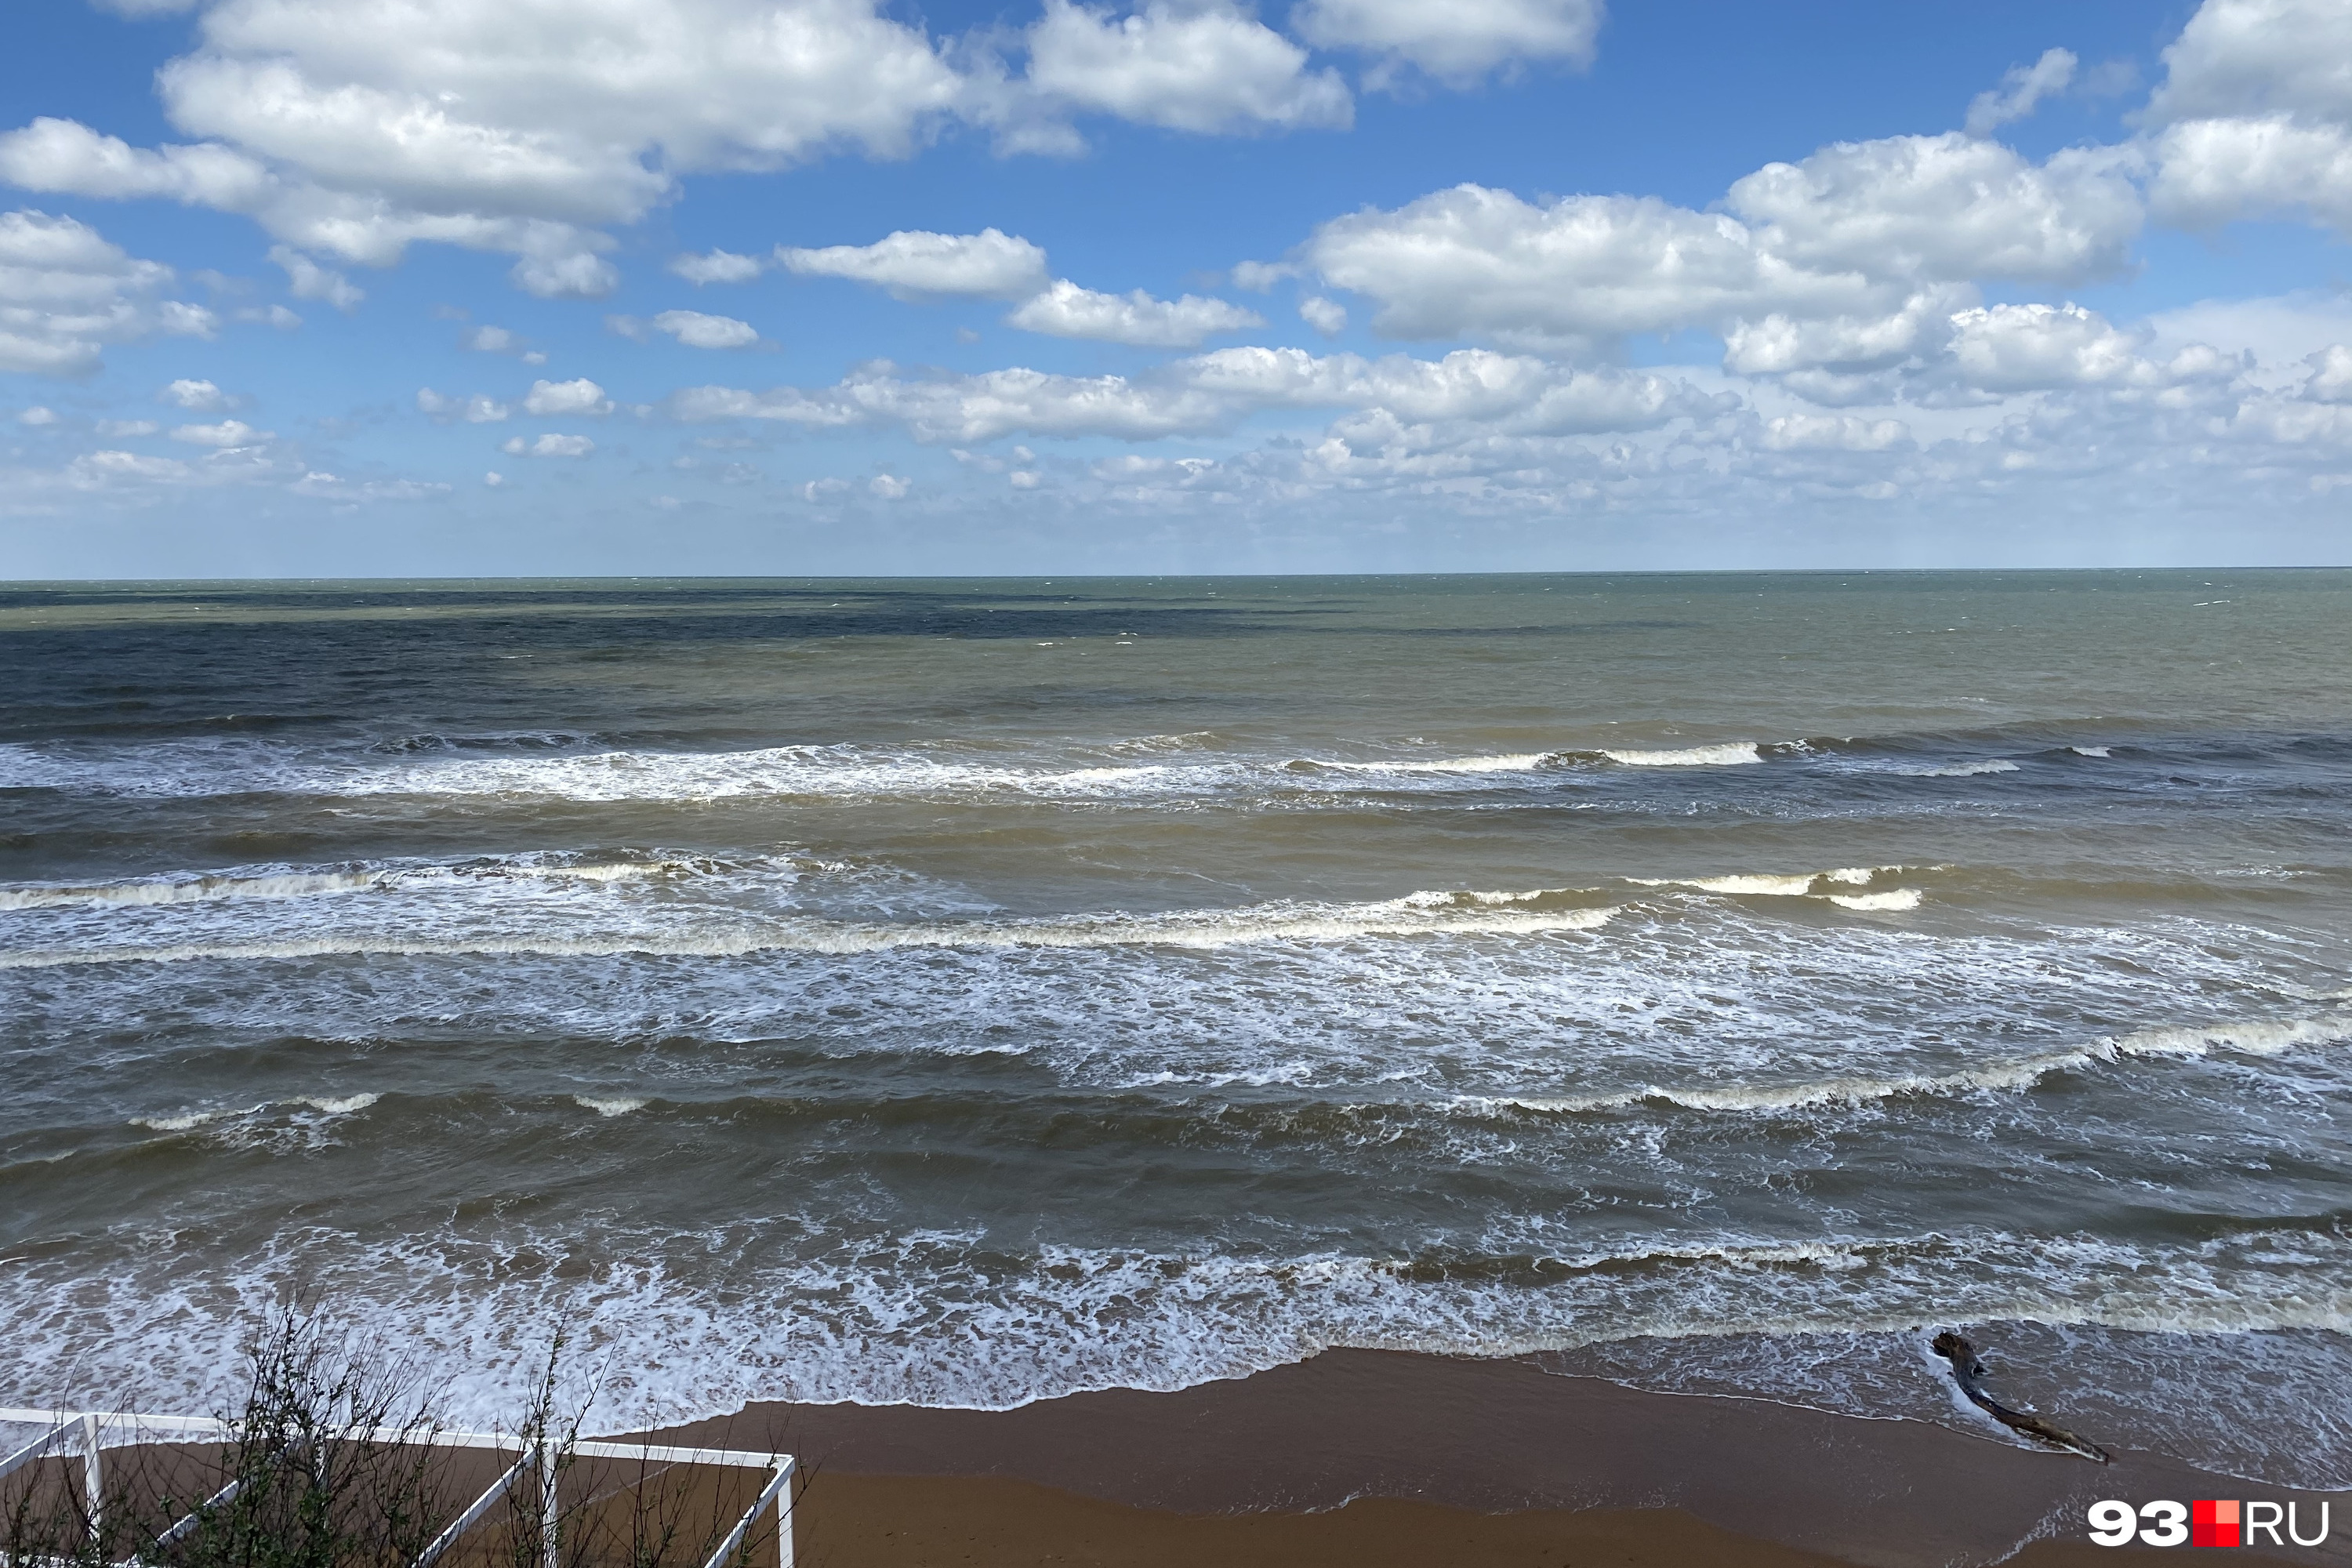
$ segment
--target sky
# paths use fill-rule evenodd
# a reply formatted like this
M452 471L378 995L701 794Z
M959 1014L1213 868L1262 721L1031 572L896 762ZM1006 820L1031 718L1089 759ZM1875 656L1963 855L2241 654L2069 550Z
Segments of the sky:
M10 8L0 54L0 577L1169 573L2352 563L2352 0L1015 0L1009 5L818 0L47 0Z

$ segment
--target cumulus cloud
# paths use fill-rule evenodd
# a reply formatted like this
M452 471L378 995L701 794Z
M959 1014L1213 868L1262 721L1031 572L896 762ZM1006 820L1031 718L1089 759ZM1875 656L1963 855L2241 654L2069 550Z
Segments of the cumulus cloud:
M2032 66L2013 67L2005 73L1999 88L1978 94L1969 106L1963 129L1971 137L1985 137L2002 125L2030 117L2044 100L2064 90L2074 81L2078 58L2065 48L2054 47L2045 51Z
M927 122L954 108L961 84L922 32L881 16L872 0L634 0L558 6L546 0L355 0L323 9L307 0L222 0L204 12L199 47L158 73L165 113L195 143L140 151L68 121L43 120L0 140L0 176L29 187L104 196L160 195L253 215L276 239L309 254L387 266L413 241L438 241L517 255L516 282L548 297L599 297L613 286L598 229L635 220L696 171L780 169L842 146L895 157L917 146Z
M2334 0L2206 0L2164 55L2167 75L2151 100L2146 118L2155 130L2157 175L2150 191L2151 206L2164 221L2208 228L2240 217L2301 209L2342 232L2352 233L2352 15Z
M1465 349L1431 362L1402 356L1314 355L1302 350L1251 347L1213 351L1136 376L1068 376L1014 367L971 375L906 376L887 362L866 366L832 387L748 391L712 385L682 391L672 401L672 413L684 421L760 418L814 428L897 425L924 442L981 443L1012 434L1140 440L1225 430L1257 410L1328 408L1379 410L1412 424L1482 422L1512 433L1544 434L1655 428L1677 417L1713 417L1737 401L1701 394L1683 381L1619 370L1573 370L1537 358Z
M0 177L23 188L116 199L161 198L252 216L276 241L317 264L394 265L411 243L443 243L513 255L516 285L546 298L605 298L617 284L607 229L636 222L697 173L778 171L840 150L903 157L954 117L988 122L1041 147L1074 144L1067 116L1101 113L1179 130L1213 132L1347 125L1352 104L1335 71L1307 69L1306 51L1226 0L1153 1L1129 15L1053 0L1024 36L1027 68L1014 79L984 42L944 43L883 14L879 0L217 0L203 8L197 46L156 75L165 115L186 141L143 149L75 121L46 116L0 136ZM759 271L761 260L720 251L675 260L672 269L696 282L742 281ZM1557 9L1565 0L1481 0L1487 6Z
M656 331L668 334L684 346L723 351L749 346L759 342L759 332L748 323L736 319L681 310L670 310L646 320L623 315L606 317L607 326L615 332L640 342L647 341Z
M181 378L168 384L158 393L158 400L192 412L216 412L231 406L234 401L213 382L204 379Z
M589 456L594 449L594 441L583 436L550 433L541 435L532 441L518 435L502 443L499 449L509 455L520 457L580 458Z
M1969 384L1990 391L2015 391L2109 382L2126 376L2139 365L2139 340L2115 328L2103 318L2079 306L2000 305L1961 312L1953 317L1952 360Z
M1208 336L1265 325L1263 317L1223 300L1187 294L1173 301L1158 300L1139 289L1124 295L1097 292L1062 279L1026 301L1005 317L1009 325L1043 334L1151 347L1196 347Z
M502 422L509 416L510 406L479 393L462 399L445 396L429 388L421 388L416 395L416 404L420 412L439 421L461 420L474 424Z
M276 193L278 184L261 162L219 144L167 145L156 150L136 149L119 138L100 133L75 121L43 116L19 130L0 134L0 180L23 189L118 199L153 197L236 212L255 211Z
M1025 239L989 227L975 235L950 235L922 231L897 231L870 245L804 248L779 247L775 254L780 264L797 275L843 278L884 288L899 298L970 298L1022 299L1045 287L1048 279L1045 251Z
M471 352L508 354L523 354L529 352L529 344L526 339L508 329L494 325L485 324L471 328L460 335L458 346Z
M1880 452L1909 441L1911 430L1904 422L1893 419L1870 421L1848 416L1800 415L1775 417L1765 425L1764 445L1775 450L1806 449Z
M1345 307L1322 296L1309 296L1299 302L1298 312L1302 320L1322 335L1331 338L1345 329L1348 318Z
M215 424L192 424L180 426L170 432L170 439L188 444L221 448L234 448L252 447L275 439L274 433L258 430L236 419L227 419Z
M1467 86L1499 67L1521 61L1555 62L1578 67L1591 65L1602 16L1601 0L1451 0L1442 7L1416 0L1310 0L1292 12L1291 25L1300 37L1319 47L1354 49L1374 54L1389 63L1410 65L1448 85Z
M101 347L160 334L211 337L218 323L211 310L156 297L174 280L173 269L160 263L134 258L76 219L23 209L0 215L0 370L63 376L86 376L101 368Z
M324 268L309 257L282 245L271 247L268 258L288 273L289 291L297 298L323 300L347 314L353 311L364 298L364 291L349 282L341 272Z
M706 255L682 254L673 258L667 268L673 274L698 285L719 282L735 283L752 280L761 275L767 265L761 258L715 249Z
M1059 0L1046 0L1044 15L1025 34L1029 58L1025 86L1046 103L1200 134L1263 129L1343 128L1352 123L1352 100L1335 71L1308 71L1307 52L1225 0L1180 6L1155 0L1127 15Z
M534 416L548 416L580 415L601 416L611 413L614 405L599 384L586 377L555 384L542 379L534 382L523 403L525 411Z
M2311 367L2311 374L2303 385L2302 394L2307 399L2333 404L2352 403L2352 347L2338 343L2307 356L2305 363Z
M1475 184L1433 194L1393 211L1370 209L1323 224L1302 248L1301 258L1328 283L1374 299L1376 330L1404 338L1472 336L1557 346L1593 345L1632 334L1706 329L1727 336L1728 367L1749 374L1884 364L1918 350L1980 279L2063 284L2119 270L2142 218L2127 153L2073 149L2036 164L2005 147L1957 133L1832 145L1797 163L1772 163L1732 185L1722 212L1698 212L1651 197L1577 195L1540 205Z

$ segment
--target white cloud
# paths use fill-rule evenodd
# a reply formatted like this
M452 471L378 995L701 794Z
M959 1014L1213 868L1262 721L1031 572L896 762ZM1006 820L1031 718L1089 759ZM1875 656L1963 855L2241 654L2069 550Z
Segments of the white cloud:
M2079 60L2070 50L2055 47L2049 49L2031 67L2013 67L2004 74L2000 88L1980 93L1969 105L1964 130L1971 137L1986 137L2001 125L2028 118L2045 99L2062 91L2073 81Z
M782 265L797 275L843 278L881 287L902 298L945 297L1022 299L1046 286L1048 276L1045 252L1027 240L990 227L976 235L950 235L923 231L898 231L871 245L803 248L779 247L775 255Z
M551 297L598 297L612 287L597 227L634 222L696 171L780 169L845 145L889 157L913 150L929 121L953 109L962 86L920 31L880 16L872 0L355 0L323 8L307 0L220 0L204 12L199 47L165 66L157 78L167 116L197 145L138 151L68 121L41 121L0 142L0 172L32 187L106 196L160 195L252 214L276 239L306 252L384 266L417 239L516 254L518 284Z
M2235 218L2300 209L2344 232L2352 233L2352 16L2338 0L2206 0L2164 55L2168 75L2151 100L2147 117L2155 128L2158 174L2150 192L2151 207L2164 220L2194 227L2214 226Z
M1264 318L1225 301L1188 294L1174 301L1160 300L1139 289L1122 295L1101 293L1061 279L1007 315L1008 325L1042 334L1153 347L1195 347L1209 335L1264 325Z
M42 427L57 424L58 417L54 411L44 405L34 405L22 410L16 416L19 423L31 427Z
M1309 0L1292 13L1291 25L1300 37L1319 47L1358 49L1412 65L1441 81L1465 87L1498 67L1517 61L1539 60L1581 67L1591 64L1602 14L1601 0L1450 0L1441 6L1423 0Z
M1773 163L1733 184L1727 205L1755 229L1759 250L1773 259L1818 269L1853 269L1875 278L1952 280L1999 279L2051 283L2074 282L2119 270L2142 221L2128 154L2113 149L2069 149L2037 165L2001 145L1954 134L1834 144L1797 163Z
M518 435L501 444L499 450L519 457L580 458L591 455L594 449L594 442L584 435L542 434L534 442Z
M2282 112L2336 122L2352 114L2352 15L2334 0L2206 0L2163 54L2168 76L2150 100L2150 117L2160 122Z
M609 330L637 342L649 342L656 331L668 333L684 346L705 349L726 350L751 346L760 341L758 331L748 323L735 319L680 310L663 311L649 321L628 315L609 315L604 320Z
M869 491L877 498L886 500L897 500L904 498L911 489L911 480L887 474L880 474L872 479L868 485Z
M2311 368L2311 374L2302 388L2303 395L2311 400L2335 404L2352 403L2352 348L2339 342L2309 355L2305 362Z
M1286 262L1271 264L1244 259L1231 269L1231 279L1234 287L1259 293L1269 291L1281 279L1298 277L1300 268Z
M1336 71L1307 72L1307 52L1225 0L1204 0L1183 7L1155 0L1125 16L1062 0L1045 0L1044 16L1028 30L1027 87L1049 104L1116 115L1131 121L1202 133L1274 128L1346 127L1352 122L1352 100Z
M735 283L752 280L761 275L766 265L761 258L715 249L707 255L683 254L673 258L667 268L673 274L698 285L719 282Z
M1990 391L2016 391L2110 382L2128 376L2143 363L2137 355L2142 340L2116 330L2103 318L2079 306L1999 305L1954 315L1951 356L1969 384Z
M110 199L153 197L238 212L255 211L275 194L277 184L268 168L257 161L218 144L167 145L156 150L135 149L119 138L99 133L78 121L43 116L19 130L0 134L0 180L26 190L69 193Z
M1765 427L1764 445L1777 450L1804 449L1881 452L1910 440L1909 426L1894 418L1871 421L1846 416L1794 415L1769 419Z
M600 416L609 414L614 405L599 384L585 377L562 383L551 383L545 380L535 381L524 400L525 412L542 416L575 415Z
M1344 306L1321 296L1310 296L1299 302L1298 312L1302 320L1322 335L1332 338L1345 329L1349 315Z
M304 324L302 316L281 304L273 303L268 306L239 308L233 312L233 319L240 322L268 325L280 331L293 331Z
M2352 233L2352 133L2336 125L2310 125L2284 116L2195 120L2167 127L2157 139L2158 176L2149 192L2150 206L2162 220L2191 228L2210 228L2238 218L2301 208L2342 232Z
M509 329L485 323L460 335L460 346L467 351L496 353L519 353L527 347L527 341Z
M192 424L180 426L169 432L171 439L184 443L222 448L234 448L252 447L275 439L274 433L257 430L239 420L228 419L215 424L206 425Z
M182 378L171 382L159 392L157 399L192 412L216 412L231 406L233 400L210 380Z
M310 258L282 245L271 247L268 258L288 272L289 290L296 298L321 300L346 313L352 312L365 297L364 291L349 282L341 272L321 267Z
M1726 332L1741 368L1793 370L1806 361L1881 360L1909 352L1924 325L1967 299L1953 292L1978 279L2064 283L2120 269L2141 219L2126 153L2068 150L2038 165L1997 144L1955 134L1835 144L1797 163L1772 163L1732 185L1724 213L1701 213L1651 198L1580 195L1540 205L1473 184L1424 196L1391 213L1370 208L1322 225L1301 255L1328 282L1378 300L1375 328L1397 337L1492 336L1507 341L1573 344L1697 327Z
M421 388L416 395L416 404L420 412L439 420L459 419L474 424L502 422L509 416L510 406L478 393L464 399L445 396L429 388Z
M548 253L525 253L510 270L509 278L526 291L542 299L602 300L616 290L621 275L609 262L585 249L567 249Z
M0 370L68 376L88 375L100 368L102 346L159 334L210 337L217 325L214 312L200 307L154 297L174 280L173 269L160 263L134 258L76 219L24 209L0 215Z
M1024 368L907 379L887 362L867 365L830 388L781 387L761 394L714 385L680 391L671 402L675 416L690 422L730 418L772 420L814 428L896 424L924 442L981 443L1012 434L1144 439L1223 431L1259 409L1377 409L1407 422L1456 425L1482 421L1515 434L1548 434L1654 428L1681 416L1711 417L1730 405L1660 376L1613 370L1570 370L1537 358L1465 349L1431 362L1395 354L1375 361L1350 354L1318 357L1301 350L1251 347L1221 350L1175 363L1140 377L1059 375Z

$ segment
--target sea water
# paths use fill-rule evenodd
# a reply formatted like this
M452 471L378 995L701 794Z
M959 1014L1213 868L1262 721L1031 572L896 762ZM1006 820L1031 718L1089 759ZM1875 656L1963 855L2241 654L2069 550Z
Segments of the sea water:
M416 1356L476 1419L515 1401L560 1321L609 1428L787 1397L1002 1407L1088 1387L1179 1388L1349 1345L1514 1355L1636 1383L1965 1423L1925 1334L1958 1323L1984 1339L1999 1388L2097 1436L2283 1483L2352 1485L2352 573L2123 573L1230 579L21 585L0 595L0 1403L212 1409L234 1389L236 1335L289 1291Z

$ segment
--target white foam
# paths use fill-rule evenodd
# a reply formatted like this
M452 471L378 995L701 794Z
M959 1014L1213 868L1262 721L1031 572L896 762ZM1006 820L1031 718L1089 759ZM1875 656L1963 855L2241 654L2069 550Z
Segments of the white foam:
M2088 758L2105 759L2111 756L2110 748L2105 746L2071 746L2069 750L2074 753Z
M2300 1046L2335 1043L2352 1036L2352 1017L2336 1016L2295 1020L2247 1022L2149 1028L2116 1037L2108 1043L2116 1056L2199 1057L2224 1049L2254 1056L2275 1056Z
M1743 742L1674 750L1602 750L1600 754L1623 765L1653 767L1711 766L1756 764L1763 762L1759 743Z
M2352 1016L2151 1028L2106 1038L2079 1048L2006 1060L1941 1075L1853 1076L1780 1085L1673 1086L1652 1084L1608 1094L1584 1097L1462 1096L1452 1102L1473 1110L1504 1107L1538 1112L1580 1113L1628 1108L1645 1101L1660 1101L1706 1111L1783 1111L1832 1104L1856 1104L1908 1096L1950 1095L2029 1089L2049 1075L2134 1057L2202 1057L2221 1049L2264 1057L2280 1055L2297 1047L2335 1043L2352 1037Z
M36 884L0 887L0 910L79 905L153 906L179 904L215 899L284 899L373 889L383 885L383 872L291 872L244 875L211 874L87 885Z
M1738 874L1670 881L1635 879L1632 880L1653 886L1680 886L1728 894L1759 896L1801 896L1809 893L1816 878L1811 872L1793 875Z
M1901 872L1901 865L1877 868L1846 868L1824 871L1786 874L1771 873L1739 873L1688 879L1625 879L1633 885L1654 887L1683 887L1706 891L1742 896L1794 897L1811 895L1817 881L1850 886L1866 885L1881 873ZM1856 908L1909 908L1917 902L1914 893L1911 904L1853 902L1848 896L1830 895L1834 900ZM1895 895L1871 895L1881 898Z
M574 1102L582 1108L593 1111L603 1118L617 1118L643 1109L648 1101L641 1098L602 1098L584 1096L573 1096Z
M376 1093L362 1093L341 1098L306 1098L295 1102L331 1115L346 1114L363 1110L376 1103L382 1097Z
M1859 910L1906 910L1918 908L1923 897L1918 889L1906 888L1880 892L1849 895L1829 894L1829 901L1845 908Z
M415 957L517 955L589 957L635 954L732 959L776 950L849 954L911 948L1097 948L1151 946L1204 949L1276 942L1338 942L1369 938L1567 932L1596 930L1614 914L1612 908L1511 909L1546 897L1538 889L1526 894L1417 893L1366 905L1322 905L1294 903L1142 916L1116 913L1027 920L881 924L798 919L695 931L670 930L571 937L536 935L446 939L324 935L242 942L194 942L144 947L89 945L60 950L0 950L0 970L32 970L106 963L278 960L356 956Z
M2020 772L2017 763L2002 759L1991 759L1935 766L1896 766L1885 770L1906 776L1936 778L1969 777Z
M1850 1105L1908 1096L1956 1095L1986 1090L2011 1090L2030 1088L2050 1073L2078 1068L2104 1058L2102 1050L2088 1047L1990 1064L1949 1074L1872 1078L1857 1076L1780 1085L1682 1086L1648 1085L1607 1095L1582 1097L1499 1096L1462 1098L1454 1102L1472 1109L1504 1107L1545 1113L1580 1113L1629 1108L1646 1101L1662 1101L1691 1110L1722 1112L1774 1112L1839 1104Z
M524 858L445 864L406 862L351 869L239 868L87 884L43 883L0 886L0 910L65 907L154 907L229 900L284 900L503 879L574 880L604 883L655 878L693 868L692 863L676 859L597 863L566 863Z
M133 1119L132 1124L159 1131L173 1132L189 1131L215 1119L224 1112L191 1111L173 1115Z
M1404 760L1370 763L1319 763L1316 765L1342 767L1350 771L1381 771L1408 773L1475 773L1529 771L1542 766L1553 753L1538 752L1464 756L1425 760Z

